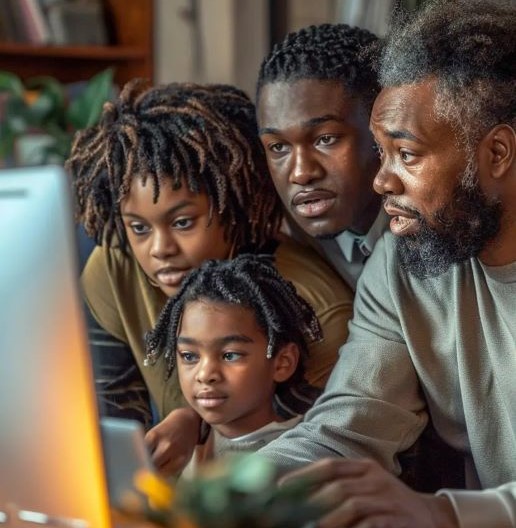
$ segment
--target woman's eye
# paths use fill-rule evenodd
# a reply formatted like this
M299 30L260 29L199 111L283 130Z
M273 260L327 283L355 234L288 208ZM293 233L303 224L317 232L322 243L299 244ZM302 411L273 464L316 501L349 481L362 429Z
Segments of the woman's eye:
M324 135L319 138L318 143L324 146L329 146L335 143L337 140L336 136L332 135Z
M179 218L175 220L174 220L173 224L172 224L174 228L181 229L188 229L192 227L194 223L193 219L189 217L184 217L186 218Z
M185 351L179 351L178 354L183 362L186 363L194 363L196 362L198 358L197 354L191 352Z
M283 153L288 151L286 150L288 150L286 145L282 143L274 143L269 146L269 150L275 153Z
M145 225L141 223L132 222L129 227L135 235L142 235L147 234L150 230L150 228Z
M223 355L224 362L225 361L232 362L237 360L241 358L242 356L242 354L241 353L233 352L225 352Z

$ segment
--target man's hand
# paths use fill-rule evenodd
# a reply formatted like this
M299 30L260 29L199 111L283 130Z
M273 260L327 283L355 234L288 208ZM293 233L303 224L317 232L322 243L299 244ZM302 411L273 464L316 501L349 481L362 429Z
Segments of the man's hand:
M201 421L199 415L189 408L181 408L173 411L158 424L148 431L145 437L145 440L151 452L153 462L160 473L166 477L176 474L182 471L191 458L199 437L199 433Z
M312 501L322 505L328 512L317 522L317 528L456 528L459 527L452 505L446 497L416 493L372 460L352 460L340 459L323 459L286 475L280 480L280 486L292 480L301 478L306 479L313 484Z

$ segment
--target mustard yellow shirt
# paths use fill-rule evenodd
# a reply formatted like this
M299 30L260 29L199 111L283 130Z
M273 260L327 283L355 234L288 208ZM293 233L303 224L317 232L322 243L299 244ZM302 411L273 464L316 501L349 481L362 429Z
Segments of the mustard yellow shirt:
M161 290L151 285L135 259L130 255L125 255L117 248L101 246L95 248L86 265L82 277L82 285L85 298L93 316L108 333L128 345L141 372L161 418L165 416L172 410L184 404L175 371L169 380L165 381L166 364L162 357L153 367L143 367L145 350L143 337L153 326L167 299ZM292 282L299 294L312 305L320 321L324 336L323 341L309 345L309 358L306 364L306 379L312 385L323 388L337 359L338 349L346 341L348 333L347 323L352 314L353 291L344 281L316 251L290 239L279 243L275 253L275 265L281 275Z

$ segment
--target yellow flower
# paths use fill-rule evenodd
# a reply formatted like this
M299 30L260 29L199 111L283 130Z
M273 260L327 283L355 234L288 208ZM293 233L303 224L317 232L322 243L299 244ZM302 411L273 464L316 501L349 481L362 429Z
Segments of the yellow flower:
M172 503L175 498L175 490L163 479L157 475L145 470L140 470L135 475L134 480L136 488L148 497L150 507L159 510L171 510Z
M23 96L25 101L28 105L32 105L38 98L40 94L41 93L37 90L25 90Z

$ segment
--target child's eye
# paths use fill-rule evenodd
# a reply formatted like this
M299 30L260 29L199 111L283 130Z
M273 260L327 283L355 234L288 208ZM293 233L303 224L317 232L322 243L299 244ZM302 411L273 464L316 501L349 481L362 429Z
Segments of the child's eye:
M150 232L150 228L147 226L139 222L131 222L129 226L133 233L136 235L140 236L146 234Z
M224 361L231 362L237 361L239 359L243 357L243 354L235 352L225 352L223 355L223 357Z
M198 361L198 356L196 353L185 351L179 351L178 354L182 362L187 363L194 363Z

